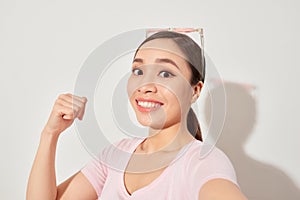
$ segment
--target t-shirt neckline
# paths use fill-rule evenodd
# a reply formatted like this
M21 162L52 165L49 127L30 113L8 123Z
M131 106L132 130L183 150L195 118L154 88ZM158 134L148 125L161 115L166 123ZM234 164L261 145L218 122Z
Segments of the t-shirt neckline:
M137 193L139 193L142 191L147 190L151 188L163 179L168 173L170 169L170 165L173 165L175 161L179 159L182 153L183 155L185 152L184 150L191 145L196 141L196 139L191 141L183 146L179 151L176 156L168 165L163 171L160 175L147 185L136 190L132 193L130 195L125 185L125 179L124 181L125 171L130 160L132 155L136 149L146 138L138 138L137 141L130 150L130 154L131 153L126 163L125 168L121 173L121 181L122 189L125 194L127 197L131 197Z

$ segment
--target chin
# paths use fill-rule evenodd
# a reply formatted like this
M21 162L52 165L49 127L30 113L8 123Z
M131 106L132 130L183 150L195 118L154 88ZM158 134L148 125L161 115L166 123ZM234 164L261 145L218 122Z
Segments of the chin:
M152 116L149 114L137 114L137 116L136 116L139 123L143 126L148 127L154 129L163 129L165 127L166 123L165 124L165 119L160 119L154 116Z

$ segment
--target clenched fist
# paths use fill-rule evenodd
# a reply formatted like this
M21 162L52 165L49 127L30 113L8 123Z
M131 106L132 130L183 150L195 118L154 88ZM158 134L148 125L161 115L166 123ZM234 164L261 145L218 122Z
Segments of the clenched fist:
M70 94L62 94L60 95L59 95L54 105L47 123L44 129L53 134L59 135L62 132L70 126L77 117L80 120L82 120L84 115L86 102L87 102L87 98L85 97L81 97Z

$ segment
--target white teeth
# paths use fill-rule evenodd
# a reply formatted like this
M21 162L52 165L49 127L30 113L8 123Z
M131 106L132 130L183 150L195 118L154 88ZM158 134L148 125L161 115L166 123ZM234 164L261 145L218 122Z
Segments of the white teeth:
M138 105L146 108L157 108L161 106L159 103L150 102L138 101Z

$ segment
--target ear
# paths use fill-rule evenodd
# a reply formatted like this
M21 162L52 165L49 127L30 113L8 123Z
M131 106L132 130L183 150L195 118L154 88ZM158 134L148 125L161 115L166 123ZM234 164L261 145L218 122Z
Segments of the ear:
M200 93L203 87L203 83L204 82L200 81L198 83L193 86L192 85L193 90L193 94L192 96L191 103L193 103L197 100L200 95Z

